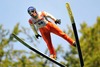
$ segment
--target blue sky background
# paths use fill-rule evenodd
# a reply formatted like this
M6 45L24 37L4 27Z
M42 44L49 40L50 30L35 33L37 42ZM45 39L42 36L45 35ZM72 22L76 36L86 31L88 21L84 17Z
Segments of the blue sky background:
M100 0L1 0L0 3L0 24L3 24L3 26L5 29L9 29L12 30L14 26L17 22L20 22L20 25L31 29L28 23L28 20L30 17L27 12L27 8L30 6L33 6L37 8L37 11L45 11L50 13L55 17L62 20L61 25L57 25L63 30L64 29L66 29L67 32L67 28L66 25L67 25L71 26L71 22L69 18L67 10L65 6L66 1L67 2L70 3L71 8L73 13L76 24L78 30L80 29L80 25L83 21L88 22L86 23L90 26L93 25L96 21L97 16L100 16ZM69 46L67 42L61 38L53 34L52 35L52 40L55 48L59 45L57 44L62 44L64 49L68 51L69 47L68 49ZM41 44L37 44L41 46L38 47L38 49L43 52L45 48L46 49L47 48L44 41L43 41L41 37L39 40L41 40ZM30 51L29 49L19 43L13 48L18 49L24 49Z

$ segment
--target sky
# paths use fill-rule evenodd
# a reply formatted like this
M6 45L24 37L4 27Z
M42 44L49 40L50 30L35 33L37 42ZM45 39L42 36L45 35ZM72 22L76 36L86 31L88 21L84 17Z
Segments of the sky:
M61 19L61 25L58 25L62 30L65 29L67 30L66 24L67 25L71 26L71 22L69 18L69 17L65 4L68 2L70 4L74 17L76 25L78 30L80 29L80 24L85 21L90 26L92 26L96 21L97 16L100 16L100 0L1 0L0 3L0 24L2 24L5 29L9 29L12 30L15 25L15 24L19 22L21 26L23 26L31 29L28 23L28 20L30 17L27 12L27 8L30 6L32 6L36 7L37 11L45 11L53 15L55 18L60 19ZM58 44L62 44L64 49L68 51L69 47L68 43L63 39L53 34L52 35L52 41L54 45L55 49L58 45ZM41 39L43 38L38 39L41 40L41 44L37 44L41 46L38 47L38 49L43 52L46 47L47 49L45 42ZM17 44L19 45L15 45L15 49L24 49L29 51L29 49L19 43ZM79 32L78 33L79 35Z

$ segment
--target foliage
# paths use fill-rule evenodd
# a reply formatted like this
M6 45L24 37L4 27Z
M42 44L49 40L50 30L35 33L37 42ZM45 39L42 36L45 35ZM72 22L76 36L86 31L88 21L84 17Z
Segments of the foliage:
M36 38L29 33L29 29L24 27L20 27L19 23L17 23L14 27L12 32L11 32L8 30L3 28L3 25L0 25L0 67L48 67L50 66L55 67L55 65L49 61L46 61L48 60L44 58L37 54L33 52L29 52L24 50L16 50L13 48L15 43L16 45L17 43L17 41L10 35L13 33L17 35L24 35L26 38L23 37L22 39L26 41L26 40L30 42L32 44L34 44L34 47L37 47L36 43L40 41L36 40ZM57 50L55 50L59 53L63 51L61 48L61 46L58 46ZM48 50L45 50L45 54L49 53L48 52Z
M99 63L100 58L99 54L100 56L100 44L99 46L100 40L100 17L98 17L96 23L95 22L94 26L90 27L87 26L86 23L81 24L81 28L80 32L82 33L82 37L80 38L81 44L82 49L84 58L85 66L88 67L96 67L100 66L100 61Z
M87 22L83 22L80 26L81 26L80 33L81 33L80 40L80 44L81 48L84 61L84 63L85 65L83 66L88 67L99 67L100 65L100 61L99 63L100 59L100 55L99 57L100 53L100 44L99 46L100 40L100 17L97 17L97 20L93 26L89 26L85 23ZM70 52L67 52L64 57L64 59L68 61L69 62L65 64L69 67L80 67L79 62L80 64L77 53L76 48L71 47L71 48ZM73 35L72 31L71 30L70 28L68 33L71 35Z
M32 46L37 47L38 47L37 43L39 43L39 41L35 39L35 37L31 34L29 33L29 29L24 27L20 27L19 23L17 23L14 27L12 32L11 33L8 29L4 29L2 24L1 26L0 24L0 67L57 67L57 66L46 59L35 53L31 51L30 52L25 50L16 50L13 48L15 43L16 45L17 43L17 41L10 35L13 33L15 33L17 35L22 35L26 37L23 37L23 40L28 41L32 44L35 44ZM93 26L89 26L84 22L80 25L81 27L80 31L79 31L81 35L79 39L80 41L80 45L82 50L83 60L84 58L85 67L99 67L100 65L100 61L99 63L100 59L100 44L99 46L100 40L100 17L97 17L97 20ZM80 67L79 60L76 48L71 46L70 45L70 50L69 52L64 51L61 45L57 45L59 46L56 48L57 55L60 55L61 53L65 53L66 54L62 57L64 61L62 61L60 62L68 67ZM67 26L68 28L67 34L72 38L74 39L73 29L72 31L71 27ZM44 53L47 54L48 54L48 50L46 49ZM66 33L66 30L65 31Z

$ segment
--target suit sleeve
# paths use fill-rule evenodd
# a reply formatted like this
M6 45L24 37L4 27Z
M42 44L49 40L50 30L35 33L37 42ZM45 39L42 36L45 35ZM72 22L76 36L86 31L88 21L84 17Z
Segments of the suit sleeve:
M32 29L36 36L37 34L38 36L38 33L35 27L35 26L31 20L29 18L29 23Z
M43 13L45 16L50 18L54 21L56 21L56 18L50 14L44 11L43 12Z

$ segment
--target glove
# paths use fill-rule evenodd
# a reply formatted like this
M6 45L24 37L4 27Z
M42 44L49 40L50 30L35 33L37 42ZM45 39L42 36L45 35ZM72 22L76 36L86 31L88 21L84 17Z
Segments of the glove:
M38 39L38 38L42 36L38 34L34 36Z
M61 24L61 20L59 19L58 18L55 22L55 24Z
M75 43L74 41L73 46L76 47L76 42Z

